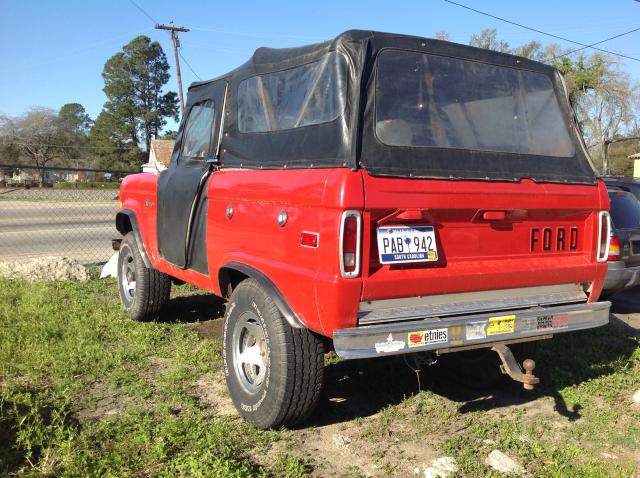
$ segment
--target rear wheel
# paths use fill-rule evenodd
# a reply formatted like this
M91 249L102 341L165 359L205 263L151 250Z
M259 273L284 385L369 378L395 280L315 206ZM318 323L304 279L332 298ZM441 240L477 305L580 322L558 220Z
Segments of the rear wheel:
M324 370L324 349L322 341L307 329L292 328L284 319L274 302L259 284L254 279L246 279L236 287L227 306L225 317L223 344L224 367L229 393L240 415L259 428L263 429L294 425L306 419L314 409L320 395Z
M497 353L488 348L482 348L477 350L449 353L444 355L439 361L442 368L448 378L471 388L491 388L506 380L508 376L502 373L500 367L501 361ZM508 345L512 352L520 367L525 359L535 359L539 342L532 341Z
M124 237L120 246L118 260L118 289L125 313L134 320L151 320L157 318L162 308L169 299L171 287L171 281L169 276L154 269L146 267L133 232L129 232Z

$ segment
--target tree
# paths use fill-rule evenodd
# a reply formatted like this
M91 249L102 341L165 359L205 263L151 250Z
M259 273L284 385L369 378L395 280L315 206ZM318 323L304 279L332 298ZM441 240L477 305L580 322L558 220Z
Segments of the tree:
M64 105L58 112L57 121L61 136L62 143L65 147L63 153L64 158L68 160L75 159L76 161L80 158L86 156L87 149L85 148L92 123L90 116L86 112L85 108L80 103L69 103Z
M603 76L598 83L588 90L580 92L576 104L576 110L588 145L595 156L600 160L604 158L607 143L618 140L630 134L634 119L633 105L637 98L637 94L631 86L626 74L620 74Z
M148 152L152 138L157 138L166 122L166 118L172 117L178 122L178 100L175 92L163 93L162 89L169 80L169 66L166 56L158 42L153 42L146 36L137 36L106 62L102 74L105 84L104 91L108 100L104 106L104 112L110 115L110 123L115 129L114 134L122 139L126 137L131 145L138 146L139 142L144 142Z
M21 151L33 160L40 173L40 186L44 186L45 178L45 166L54 159L63 156L65 139L58 122L58 116L54 110L47 108L34 108L16 119L6 116L0 117L0 138L5 148L11 147Z
M78 103L67 103L61 107L58 113L58 121L62 129L71 133L85 136L88 134L92 124L92 120L82 105Z
M509 53L547 63L558 69L565 79L570 101L574 108L590 151L597 161L601 162L608 144L626 137L635 137L637 132L639 95L637 86L632 84L615 57L596 52L591 54L583 53L573 56L556 44L548 45L544 47L538 42L533 41L511 49L506 41L498 39L496 29L487 29L471 37L470 44L479 47ZM628 164L614 164L617 171L629 171ZM619 157L626 163L626 158Z
M479 34L475 34L471 36L469 43L472 46L502 52L510 52L509 45L506 41L500 40L497 37L497 33L496 29L484 29Z
M97 166L106 169L130 169L134 166L142 163L144 159L144 155L137 145L133 144L128 136L122 133L122 129L118 125L117 120L112 114L106 111L102 111L93 124L88 137L88 144L98 161Z

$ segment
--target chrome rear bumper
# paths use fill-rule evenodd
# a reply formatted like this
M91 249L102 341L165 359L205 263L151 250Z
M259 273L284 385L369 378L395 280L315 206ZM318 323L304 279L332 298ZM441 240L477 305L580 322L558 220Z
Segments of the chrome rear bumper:
M494 343L541 338L554 334L587 329L605 325L609 322L610 302L605 301L594 303L583 303L510 310L505 310L421 320L408 320L336 330L333 337L335 350L338 356L345 359L366 358L429 351L446 350L452 353L457 347L464 348L485 344L489 347Z

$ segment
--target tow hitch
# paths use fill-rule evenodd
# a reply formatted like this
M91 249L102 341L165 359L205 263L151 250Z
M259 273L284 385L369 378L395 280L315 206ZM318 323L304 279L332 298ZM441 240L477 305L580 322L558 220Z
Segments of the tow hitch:
M533 390L535 385L539 383L540 379L532 374L535 367L535 361L531 359L524 360L521 368L507 345L503 344L495 344L492 348L499 356L502 362L500 367L503 374L507 374L513 380L523 383L524 389L529 390Z

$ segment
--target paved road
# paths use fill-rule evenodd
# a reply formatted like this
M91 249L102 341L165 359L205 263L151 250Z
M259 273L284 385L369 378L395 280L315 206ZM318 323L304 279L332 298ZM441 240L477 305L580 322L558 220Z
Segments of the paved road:
M28 256L61 255L78 259L83 262L104 262L114 253L111 249L111 239L120 235L114 227L115 202L84 202L80 203L44 201L4 201L0 202L0 260L5 260Z
M613 315L624 322L629 326L637 331L638 337L640 337L640 288L634 289L617 294L610 298L612 305L612 311Z

